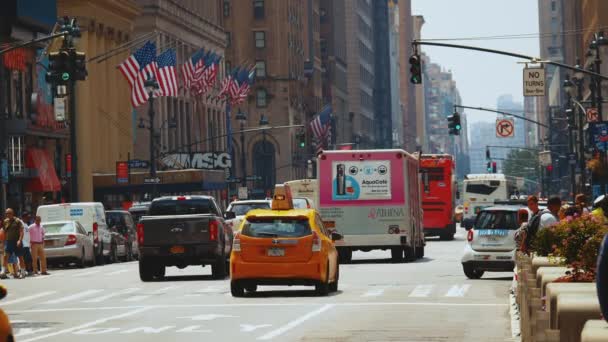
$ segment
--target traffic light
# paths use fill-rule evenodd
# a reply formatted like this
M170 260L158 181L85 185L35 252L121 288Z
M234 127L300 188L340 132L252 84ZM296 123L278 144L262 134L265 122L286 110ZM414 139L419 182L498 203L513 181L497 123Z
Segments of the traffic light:
M567 120L569 129L574 129L576 128L574 112L573 110L569 108L570 109L566 109L565 113L566 113Z
M548 165L546 166L547 176L551 176L553 170L553 166L552 165Z
M306 138L305 133L301 131L301 132L298 133L297 138L298 142L298 146L301 148L305 148L306 144Z
M487 147L486 150L486 159L488 160L492 159L491 158L489 147Z
M492 162L492 173L497 173L497 164L496 162Z
M453 115L449 116L448 118L448 122L449 134L452 135L460 135L461 128L462 128L460 120L460 115L458 112L454 112Z
M488 173L492 173L492 163L488 161L487 164L487 171Z
M54 52L50 52L48 57L49 61L49 68L46 74L46 81L54 85L62 84L63 85L67 84L70 78L69 68L70 64L70 54L68 50L62 50Z
M79 52L74 49L70 51L71 53L72 66L73 78L76 81L81 81L85 80L88 74L86 68L86 56L84 52Z
M415 54L409 58L410 68L411 77L410 78L411 83L415 84L419 84L422 83L422 77L421 60L419 55Z

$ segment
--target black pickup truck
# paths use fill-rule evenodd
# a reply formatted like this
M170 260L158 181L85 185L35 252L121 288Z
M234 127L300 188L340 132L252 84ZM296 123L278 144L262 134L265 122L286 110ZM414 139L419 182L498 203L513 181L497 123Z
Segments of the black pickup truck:
M166 266L176 266L180 269L190 265L211 265L213 278L223 279L227 273L233 238L233 233L230 227L224 224L224 219L234 218L232 213L226 213L224 217L214 198L209 196L192 196L183 196L161 197L153 200L146 214L142 216L137 226L137 230L139 250L139 273L142 281L149 281L164 278Z

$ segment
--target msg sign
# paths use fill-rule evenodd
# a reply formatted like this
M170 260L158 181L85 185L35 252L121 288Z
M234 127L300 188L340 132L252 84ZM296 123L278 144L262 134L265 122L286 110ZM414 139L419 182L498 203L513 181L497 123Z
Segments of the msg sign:
M545 96L545 72L544 68L524 68L523 73L523 82L524 96Z

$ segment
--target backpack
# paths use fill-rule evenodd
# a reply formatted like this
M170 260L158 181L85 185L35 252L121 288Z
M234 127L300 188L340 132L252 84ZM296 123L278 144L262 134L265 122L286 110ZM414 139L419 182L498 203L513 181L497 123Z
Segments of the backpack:
M542 215L547 213L551 213L549 210L545 209L538 212L530 219L526 228L525 241L524 241L526 249L529 250L530 248L531 242L534 238L539 228Z

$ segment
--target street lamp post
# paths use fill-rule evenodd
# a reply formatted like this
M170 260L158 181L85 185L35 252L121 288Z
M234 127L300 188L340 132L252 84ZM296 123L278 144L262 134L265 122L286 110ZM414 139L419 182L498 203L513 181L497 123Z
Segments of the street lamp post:
M246 114L239 109L235 117L237 121L239 121L240 125L240 129L241 133L240 132L241 155L241 169L242 175L241 184L244 188L246 185L246 173L245 142L245 134L244 129L247 118Z
M267 117L263 114L262 114L259 121L259 126L261 127L265 127L269 126L269 121ZM266 149L266 129L262 130L263 139L262 146L262 151L265 156L267 152ZM269 175L265 173L264 176L263 181L263 185L265 186L267 182L267 178Z
M148 93L149 97L149 112L148 110L149 119L150 151L150 177L152 180L152 186L151 201L155 198L157 194L157 186L155 181L156 175L156 147L154 139L155 135L154 124L154 91L159 88L158 83L152 74L144 83L144 85Z
M565 79L563 83L563 88L566 93L567 98L566 103L566 116L568 119L568 133L569 153L576 153L574 138L574 127L575 119L574 111L572 108L572 93L574 88L574 84L570 81L569 75L566 75ZM570 167L571 189L571 193L573 197L576 195L576 185L575 164L568 157L568 162Z

